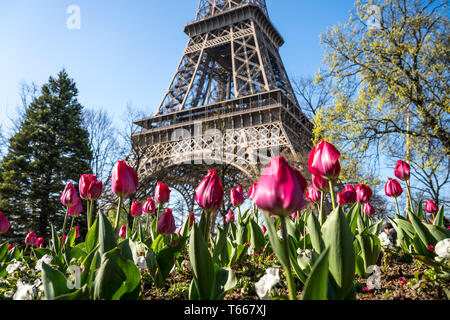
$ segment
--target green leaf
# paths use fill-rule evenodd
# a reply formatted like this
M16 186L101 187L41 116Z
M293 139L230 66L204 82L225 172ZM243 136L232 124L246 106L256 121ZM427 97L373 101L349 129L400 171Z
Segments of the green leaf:
M423 223L419 220L417 216L416 216L410 212L408 212L409 219L411 220L412 225L420 239L425 245L427 247L430 245L436 245L437 242L431 234Z
M225 268L227 269L216 267L215 276L216 280L214 289L213 300L222 300L226 295L230 291L236 286L237 280L235 275L230 268Z
M213 295L215 284L215 272L214 265L202 233L199 229L197 225L194 225L191 231L190 241L189 246L190 260L193 272L193 275L198 294L199 299L204 300L210 300Z
M3 244L0 247L0 261L5 257L8 251L8 248L9 242L7 242Z
M86 237L86 243L85 241L86 249L85 251L89 253L97 246L98 242L98 220L99 218L98 215L91 227Z
M307 221L307 225L312 245L313 248L316 252L321 253L324 248L324 243L322 238L320 224L317 218L314 214L310 214Z
M113 228L109 220L101 211L98 215L98 231L99 251L100 255L111 250L117 246L117 237Z
M430 224L424 223L425 226L428 230L436 242L436 243L445 239L450 238L450 234L449 230L445 229L445 228Z
M48 265L44 261L42 264L42 270L41 274L44 291L45 296L47 300L52 300L56 297L65 294L69 293L70 291L67 285L67 280L63 273L58 270L54 269Z
M436 215L433 223L435 226L444 227L444 206L441 206L440 210L438 211L437 215Z
M133 242L131 239L126 239L116 246L120 249L120 251L122 256L132 261L134 261L134 259L133 252L132 252L130 244Z
M154 240L152 244L151 248L155 254L157 254L165 247L164 240L164 236L160 234Z
M349 223L352 233L355 234L356 232L356 230L358 218L360 214L360 205L358 202L354 204L348 212L346 216L347 219Z
M120 252L120 248L115 248L102 255L100 266L96 274L94 282L94 293L93 298L96 300L119 300L127 293L135 292L136 287L140 285L140 274L139 270L133 262L123 257Z
M261 228L254 220L250 220L250 222L251 238L250 236L251 242L250 240L251 245L255 250L259 250L260 248L264 247L265 243L264 233L263 232Z
M289 265L289 256L286 255L283 245L283 241L279 238L277 234L277 230L275 230L275 227L268 213L264 211L262 211L263 216L267 225L267 231L269 238L269 240L273 250L280 261L285 268Z
M302 300L327 300L328 286L328 281L329 275L328 271L329 263L329 248L327 248L320 256L314 265L310 274L306 282L305 287L303 291Z
M364 263L364 269L363 267L364 273L359 274L364 278L367 277L366 271L370 265L374 265L377 263L381 249L381 245L378 236L372 234L365 233L356 235L356 240L358 241L360 249L361 249L361 253L360 253Z
M69 232L67 237L66 244L68 247L72 247L76 239L76 229L74 228L72 228Z
M355 272L355 257L353 241L354 241L354 236L350 228L347 220L340 205L338 205L336 209L330 214L322 228L322 232L326 249L329 248L329 269L331 276L335 294L337 299L344 299L352 288Z
M53 224L51 225L52 237L52 242L51 247L55 254L58 255L61 251L61 243L59 237Z
M228 227L229 229L229 223L227 223L224 229L218 228L217 241L214 248L213 253L213 261L217 263L218 258L223 251L226 245L227 241Z

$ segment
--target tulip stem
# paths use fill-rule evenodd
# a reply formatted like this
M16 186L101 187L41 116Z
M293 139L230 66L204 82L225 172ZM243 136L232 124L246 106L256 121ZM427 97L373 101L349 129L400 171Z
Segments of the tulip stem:
M64 237L66 227L68 214L69 210L69 207L67 207L67 208L64 221L62 230L62 234Z
M399 216L402 216L400 214L400 210L399 209L397 197L394 197L395 202L396 206L396 209ZM407 214L406 212L406 216L407 218Z
M406 186L407 192L409 203L411 210L411 212L415 213L414 207L413 204L411 195L410 190L409 180L406 180Z
M242 223L242 218L240 208L240 206L238 206L237 209L238 209L239 223Z
M211 213L208 209L206 212L206 217L205 232L204 234L206 243L208 243L209 237L209 233L211 221Z
M119 229L119 225L120 213L122 202L122 196L119 196L119 200L116 213L115 223L114 227L116 234L118 233Z
M147 213L146 226L146 233L149 234L149 221L150 215L151 214Z
M70 230L72 230L74 224L75 218L76 217L72 217L71 226L70 225Z
M92 217L93 205L93 200L91 200L93 199L89 200L89 205L88 209L87 218L88 230L90 230L91 226Z
M322 226L324 224L325 220L323 204L324 202L324 194L325 193L321 192L320 204L319 211L319 217L320 225Z
M332 201L333 209L336 209L336 202L334 192L333 184L332 180L329 180L330 192L331 197Z
M289 241L289 237L287 232L286 223L286 217L282 216L281 219L282 233L284 245L285 254L287 258L287 265L285 266L286 276L289 294L289 299L292 300L296 300L296 288L291 268L290 261Z

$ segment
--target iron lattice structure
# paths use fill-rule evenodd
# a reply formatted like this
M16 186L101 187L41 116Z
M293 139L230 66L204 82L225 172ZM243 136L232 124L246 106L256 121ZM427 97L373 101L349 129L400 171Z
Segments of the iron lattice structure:
M262 166L266 166L273 156L281 154L294 161L302 172L302 164L306 163L306 155L311 150L313 124L303 114L294 93L279 53L284 41L269 19L265 0L201 0L195 21L186 25L184 30L189 39L175 74L155 115L135 122L142 130L132 136L135 153L134 160L141 181L152 182L162 180L181 193L192 211L194 190L210 168L214 168L221 174L226 192L240 183L247 187L259 177Z

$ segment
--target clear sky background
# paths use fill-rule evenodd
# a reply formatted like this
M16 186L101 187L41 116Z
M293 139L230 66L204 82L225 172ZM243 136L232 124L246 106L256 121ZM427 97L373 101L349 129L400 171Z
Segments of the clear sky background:
M0 122L4 130L10 127L8 117L15 117L16 107L20 103L19 90L20 81L34 82L40 86L46 82L50 75L55 75L64 67L77 84L80 103L89 108L104 108L110 111L119 126L125 106L130 102L152 116L162 99L178 64L188 39L183 30L185 24L194 20L199 0L193 0L29 0L0 0ZM286 41L280 52L290 77L301 75L314 75L320 66L323 54L318 35L339 22L347 22L354 0L267 0L270 19ZM70 15L65 12L70 5L78 5L81 10L81 30L69 30L65 24Z

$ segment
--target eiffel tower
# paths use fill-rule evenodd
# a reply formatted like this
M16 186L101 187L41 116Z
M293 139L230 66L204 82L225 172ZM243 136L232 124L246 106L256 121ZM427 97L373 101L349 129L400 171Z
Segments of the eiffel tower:
M186 24L184 31L189 39L174 76L154 116L134 122L142 130L131 137L135 151L134 160L141 183L152 188L157 181L163 181L183 195L190 211L194 206L194 190L211 167L221 174L227 198L231 188L241 184L246 188L258 180L261 168L265 167L273 156L284 155L302 171L306 173L307 156L312 147L312 133L313 125L302 112L293 90L278 50L285 41L270 21L265 0L201 0L194 22Z

